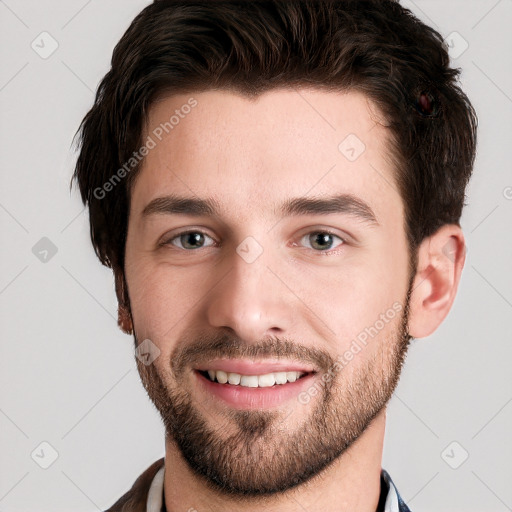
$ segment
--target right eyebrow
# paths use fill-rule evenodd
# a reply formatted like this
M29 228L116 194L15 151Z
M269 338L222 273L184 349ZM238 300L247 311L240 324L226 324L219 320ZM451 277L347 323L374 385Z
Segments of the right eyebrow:
M181 197L173 195L156 198L146 205L142 212L142 217L147 217L154 214L180 214L200 216L217 216L219 211L218 203L213 198L202 199L187 197Z

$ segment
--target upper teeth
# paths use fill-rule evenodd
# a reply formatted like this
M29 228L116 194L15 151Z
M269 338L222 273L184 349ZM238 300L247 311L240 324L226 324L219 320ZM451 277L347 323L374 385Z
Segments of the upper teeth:
M287 382L294 382L305 373L299 371L279 372L275 372L262 375L243 375L231 372L225 372L221 370L208 370L208 375L212 381L218 380L217 381L222 384L226 383L248 387L269 387L275 384L284 384Z

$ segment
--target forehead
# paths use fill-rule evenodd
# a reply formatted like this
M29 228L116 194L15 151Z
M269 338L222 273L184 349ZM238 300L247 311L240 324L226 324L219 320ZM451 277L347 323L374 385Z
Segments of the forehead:
M252 99L224 90L215 90L164 97L151 106L143 140L152 142L132 191L132 206L139 214L149 201L167 194L215 198L225 211L237 211L237 215L269 215L275 212L274 206L287 197L331 195L335 193L351 193L372 204L376 211L388 208L390 202L401 204L389 155L387 128L382 125L379 111L366 96L358 92L331 92L303 88L272 90Z

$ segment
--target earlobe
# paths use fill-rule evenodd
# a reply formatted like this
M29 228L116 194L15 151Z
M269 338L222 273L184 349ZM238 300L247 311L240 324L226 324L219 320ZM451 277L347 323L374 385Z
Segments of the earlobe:
M122 331L129 335L133 334L133 327L131 315L128 309L119 305L118 310L118 325Z
M118 325L124 333L131 335L133 332L133 324L126 283L123 271L119 269L114 269L115 283L115 288L118 301Z
M410 304L409 329L409 334L415 338L426 337L436 330L447 315L454 301L465 259L465 243L462 231L459 226L450 224L442 227L435 233L423 241L418 249L417 269L412 288Z

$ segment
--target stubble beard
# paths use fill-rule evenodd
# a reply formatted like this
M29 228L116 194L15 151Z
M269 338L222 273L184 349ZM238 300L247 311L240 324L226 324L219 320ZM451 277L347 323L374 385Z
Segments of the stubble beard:
M224 415L213 415L206 404L196 403L184 382L191 382L190 367L185 371L185 358L178 365L172 359L166 369L174 367L172 383L166 386L154 363L147 366L136 360L145 390L162 417L167 437L176 446L191 470L216 492L241 500L281 493L308 481L341 456L362 434L390 399L397 385L411 338L407 331L410 291L410 285L404 307L396 327L388 337L378 341L379 347L363 365L357 365L358 354L354 357L351 377L347 379L344 368L322 384L320 393L305 405L296 400L290 405L292 412L283 420L285 414L282 409L264 410L227 409ZM217 352L231 357L256 354L281 355L293 346L275 338L260 344L258 350L246 345L242 355L239 339L224 335L210 338ZM316 361L321 361L325 372L336 362L330 355L324 354ZM312 409L305 415L305 407Z

